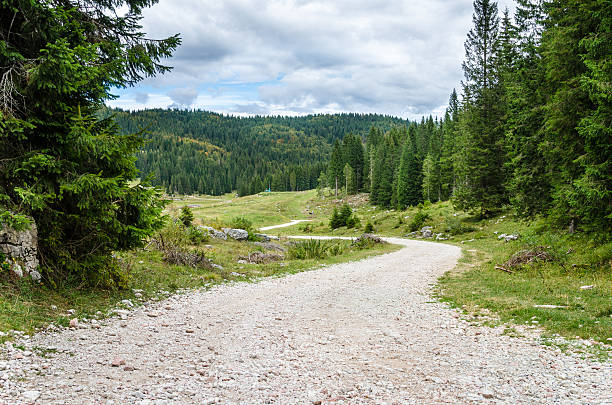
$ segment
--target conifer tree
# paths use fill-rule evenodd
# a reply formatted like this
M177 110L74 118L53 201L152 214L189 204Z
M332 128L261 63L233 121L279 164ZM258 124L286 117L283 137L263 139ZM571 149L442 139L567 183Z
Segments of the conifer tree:
M144 78L170 70L159 62L170 55L181 41L175 36L158 41L146 39L139 23L143 9L155 2L147 0L86 1L67 0L63 1L2 1L0 8L0 220L9 225L27 215L33 216L38 229L40 259L44 280L56 285L69 279L109 285L126 285L112 252L134 248L160 224L161 203L147 183L131 183L138 176L133 157L143 144L142 133L120 136L112 118L98 118L97 113L104 101L111 98L110 88L133 85ZM124 6L125 12L114 12Z
M469 33L465 44L466 59L462 66L465 73L463 109L461 116L461 158L457 163L457 174L458 180L454 203L458 208L470 211L477 211L483 217L488 215L502 204L506 198L504 184L504 171L503 130L504 106L499 103L501 84L496 62L498 46L498 29L499 21L496 2L488 0L475 0L474 5L474 13L473 17L474 27Z
M422 201L422 181L421 168L417 156L417 150L414 138L407 138L404 143L398 171L397 190L397 201L398 209L402 210L409 206L415 206Z
M328 182L330 186L335 188L335 195L337 198L338 192L338 182L340 182L343 176L344 161L343 156L342 149L339 141L336 140L333 147L330 162L328 168Z

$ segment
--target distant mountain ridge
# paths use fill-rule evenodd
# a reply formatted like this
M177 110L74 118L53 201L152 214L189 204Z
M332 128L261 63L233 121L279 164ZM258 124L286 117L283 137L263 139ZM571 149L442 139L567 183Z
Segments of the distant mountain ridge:
M154 184L164 187L168 192L184 194L201 193L218 195L235 190L244 195L259 192L269 187L276 191L304 190L316 187L318 177L325 168L334 140L340 140L348 133L353 133L364 139L373 125L384 131L409 124L408 120L384 115L347 113L312 115L297 117L263 116L247 117L236 117L205 111L154 109L130 112L117 109L107 109L104 114L113 114L123 133L131 133L146 129L148 142L137 158L137 166L144 176L151 173L155 176Z

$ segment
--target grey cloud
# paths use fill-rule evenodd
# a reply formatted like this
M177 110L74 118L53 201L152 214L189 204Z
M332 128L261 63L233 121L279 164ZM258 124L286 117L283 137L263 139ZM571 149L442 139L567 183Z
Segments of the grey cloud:
M251 115L265 115L271 113L270 109L266 106L261 104L255 103L249 103L245 104L239 104L232 106L229 110L230 112L239 113L243 113Z
M183 106L187 107L192 105L195 101L198 95L198 93L195 89L191 88L175 88L167 93L174 103L179 106Z
M134 93L133 94L133 99L137 102L141 104L146 104L149 98L149 94L144 92L136 92Z
M179 106L193 106L197 97L196 87L215 88L225 82L240 83L271 82L279 85L261 85L256 99L231 100L225 107L227 111L262 115L270 111L309 112L331 109L343 111L374 112L402 115L429 114L447 103L449 93L462 79L461 64L464 55L463 42L471 26L472 2L468 0L279 0L262 2L257 0L162 0L146 12L143 24L150 37L163 37L180 32L184 44L168 62L176 68L167 75L145 80L144 84L157 88L176 87L166 94ZM213 98L231 99L232 88L219 93L209 92ZM499 8L512 4L512 0L502 0Z

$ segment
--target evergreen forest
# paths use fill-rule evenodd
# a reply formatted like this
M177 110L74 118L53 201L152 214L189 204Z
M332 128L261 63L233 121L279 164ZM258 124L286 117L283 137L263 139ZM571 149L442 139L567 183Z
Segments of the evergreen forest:
M608 238L612 229L612 87L612 3L608 1L541 1L519 0L515 14L499 10L495 1L475 0L472 27L465 42L464 78L459 94L452 90L445 116L440 120L427 119L388 130L375 126L369 131L362 156L355 159L352 150L353 136L349 134L330 156L327 180L333 188L339 177L349 193L369 191L372 204L387 208L401 209L427 201L452 200L455 207L486 218L510 204L522 218L545 216L553 223L573 231L579 229Z
M236 191L240 196L258 193L269 188L274 191L297 191L316 188L320 174L326 170L328 157L334 142L350 132L364 138L372 126L386 130L406 124L406 120L375 114L359 114L311 115L303 117L235 117L205 111L171 110L156 109L133 112L103 109L102 115L113 116L124 134L136 133L142 130L147 141L136 162L138 168L144 175L153 174L153 183L162 187L170 193L191 194L197 193L215 195Z

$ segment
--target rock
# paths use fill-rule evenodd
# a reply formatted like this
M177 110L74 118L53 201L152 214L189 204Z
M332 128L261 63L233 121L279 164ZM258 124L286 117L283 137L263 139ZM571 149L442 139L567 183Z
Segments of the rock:
M156 312L149 312L148 311L147 316L152 317L157 317L160 315Z
M79 326L77 317L70 320L69 325L70 328L77 328Z
M23 273L22 267L17 263L14 263L11 269L14 275L15 274L18 278L22 278L24 274Z
M213 238L227 240L227 236L225 232L221 232L212 227L206 226L200 226L199 228L206 230L208 234L209 235Z
M262 242L269 242L271 240L269 236L265 234L257 233L255 233L254 236L260 240Z
M533 305L534 308L554 309L564 309L568 308L568 306L564 306L547 304L542 304L544 305Z
M479 393L481 394L483 398L487 399L491 399L495 396L493 392L489 390L484 390Z
M30 273L30 277L35 281L40 281L42 279L42 275L36 270L32 270Z
M432 227L430 226L426 226L421 229L421 233L422 237L426 238L430 238L433 236Z
M110 365L113 367L118 367L122 365L125 365L125 360L121 358L118 357L114 358Z
M31 390L29 391L25 391L22 395L22 396L26 401L30 401L32 402L36 401L40 397L41 393L40 391Z
M507 242L511 241L512 240L517 240L519 237L519 235L511 234L502 234L498 236L498 239L503 239Z
M247 231L246 230L229 228L222 228L223 232L233 239L241 241L243 240L247 240L249 235Z
M21 278L26 274L30 274L38 268L39 264L37 255L38 245L38 241L37 228L33 218L29 217L30 225L26 230L15 230L4 225L0 226L0 252L6 255L14 264L12 268L14 274ZM41 274L37 272L32 278L34 278Z
M213 269L222 270L224 270L224 267L218 264L214 263L211 262L210 265Z
M595 288L595 285L585 285L580 287L580 290L589 290Z
M130 308L134 307L134 305L130 300L126 299L125 299L120 302L120 303L125 306Z
M125 371L130 372L135 370L136 369L132 366L126 366L122 369Z

